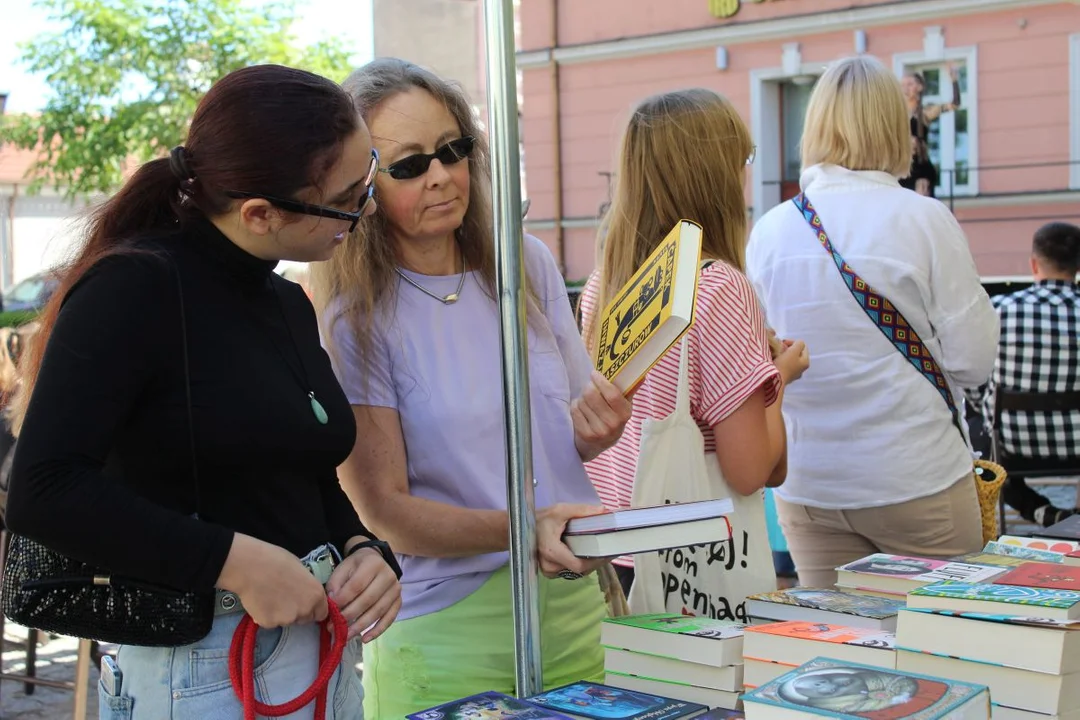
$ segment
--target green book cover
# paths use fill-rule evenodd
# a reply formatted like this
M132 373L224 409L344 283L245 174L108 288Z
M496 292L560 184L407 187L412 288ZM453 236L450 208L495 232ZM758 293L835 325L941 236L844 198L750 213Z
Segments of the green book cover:
M986 601L1060 609L1068 609L1080 602L1080 592L1005 585L985 584L972 584L945 582L915 589L908 594L915 596L923 596L964 600Z
M742 636L746 625L728 620L718 620L705 617L686 616L678 614L647 614L643 615L626 616L604 619L605 623L673 634L695 636L720 640L730 639Z

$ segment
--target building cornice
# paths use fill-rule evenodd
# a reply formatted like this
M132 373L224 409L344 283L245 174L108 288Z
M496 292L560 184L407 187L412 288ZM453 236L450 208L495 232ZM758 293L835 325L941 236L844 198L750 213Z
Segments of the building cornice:
M709 27L576 45L517 52L517 67L524 69L544 67L552 63L571 64L605 61L630 57L766 41L847 30L866 29L877 26L930 21L953 16L1028 8L1041 5L1059 4L1063 0L898 0L883 4L746 22L731 22ZM1080 0L1066 0L1075 4Z

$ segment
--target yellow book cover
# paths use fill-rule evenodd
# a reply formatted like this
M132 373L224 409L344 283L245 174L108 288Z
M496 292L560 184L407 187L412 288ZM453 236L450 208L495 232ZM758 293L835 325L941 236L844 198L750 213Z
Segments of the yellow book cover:
M650 369L676 341L680 339L692 323L699 273L702 233L700 225L688 220L681 220L617 294L599 316L596 368L625 393L632 391Z

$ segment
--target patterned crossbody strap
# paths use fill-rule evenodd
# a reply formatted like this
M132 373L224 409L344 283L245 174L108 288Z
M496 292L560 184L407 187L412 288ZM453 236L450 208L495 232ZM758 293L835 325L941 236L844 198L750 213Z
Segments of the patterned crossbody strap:
M815 234L822 247L830 254L845 284L860 307L898 351L939 393L949 408L954 423L963 436L959 411L941 369L916 331L901 313L887 298L859 276L832 244L817 212L807 197L801 193L792 200Z

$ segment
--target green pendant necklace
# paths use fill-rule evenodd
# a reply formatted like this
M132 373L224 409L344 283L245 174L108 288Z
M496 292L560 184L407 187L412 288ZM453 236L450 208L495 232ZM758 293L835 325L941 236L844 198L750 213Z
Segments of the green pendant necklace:
M292 373L301 387L308 388L306 392L311 410L317 422L322 425L328 425L329 417L324 407L316 397L314 390L310 389L311 385L307 378L307 373L303 358L295 341L284 304L282 302L274 283L275 278L271 277L269 281L281 313L294 353L302 371L303 378L286 358L277 343L271 338L271 342L278 351L286 365Z

